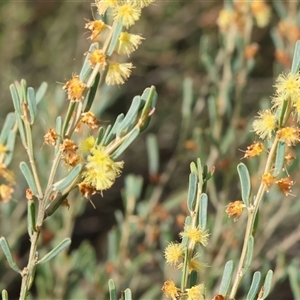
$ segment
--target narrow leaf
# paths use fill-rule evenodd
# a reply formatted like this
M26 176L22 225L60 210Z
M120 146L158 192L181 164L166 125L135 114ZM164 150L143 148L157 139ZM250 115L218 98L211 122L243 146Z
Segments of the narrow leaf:
M141 99L145 101L145 102L141 115L141 119L145 119L149 116L149 112L155 107L157 100L157 93L154 86L149 87L151 88L146 88L141 96Z
M111 130L112 126L113 125L109 124L106 129L102 139L100 143L98 144L101 146L103 146L104 145L109 134Z
M108 282L109 290L110 300L117 300L117 294L115 284L113 280L111 279L110 278Z
M30 168L29 167L26 162L21 162L19 166L22 173L25 178L26 181L34 196L35 195L37 198L38 194L38 193L34 178Z
M15 271L21 274L21 270L20 270L15 262L11 253L11 251L7 242L5 238L3 237L1 237L0 240L0 244L8 262L11 268Z
M207 222L207 212L208 202L208 198L207 194L203 193L202 193L200 197L200 201L199 218L199 224L201 228L201 229L205 230Z
M131 146L130 145L135 139L139 134L140 131L139 128L135 128L130 134L129 136L111 156L113 160L114 159L115 159L125 151L127 147Z
M147 135L146 142L148 157L148 164L149 172L150 176L155 176L158 174L159 170L159 152L157 139L156 135L152 134L148 134L150 135Z
M104 145L107 145L115 138L117 129L120 124L123 120L124 119L124 115L123 113L119 115L117 116L119 117L117 117L113 126L109 133L110 134L106 137Z
M28 107L30 115L31 121L30 123L33 124L37 116L37 106L35 92L33 88L31 87L30 86L27 90L27 95Z
M43 98L47 90L48 86L49 85L45 82L42 82L42 83L38 89L36 93L36 104L38 105Z
M141 97L139 96L135 96L132 101L131 105L125 117L118 127L117 130L117 137L121 137L122 135L127 133L134 125L137 115L140 105L141 101Z
M5 121L2 127L0 138L0 143L3 144L5 143L8 138L8 136L11 130L14 126L16 121L15 118L15 114L13 113L8 113L6 117Z
M232 279L233 273L234 264L233 261L228 261L225 266L221 282L219 290L219 294L226 295L227 293Z
M261 273L258 271L254 273L251 285L249 291L247 295L247 300L252 300L256 299L260 283L261 277Z
M28 233L30 237L36 229L36 214L35 205L34 201L29 200L27 204L28 226Z
M41 259L36 263L41 264L42 264L47 262L51 260L51 259L55 257L61 252L68 247L71 243L71 239L69 238L65 238L62 242L48 253Z
M188 196L187 199L187 205L190 212L193 212L195 207L195 202L197 190L197 175L194 173L190 173L189 178Z
M124 292L125 300L132 300L132 294L130 289L128 287Z
M3 289L1 294L2 296L2 300L9 300L8 296L8 292L4 289Z
M66 189L71 188L74 183L78 177L78 176L83 168L83 164L77 164L72 170L65 178L58 182L54 184L53 185L53 190L58 192L62 192L64 194L67 192Z
M244 203L248 208L249 206L249 199L251 190L251 186L249 173L247 168L245 164L241 163L237 166L237 168L240 180L241 185L242 199Z
M272 281L273 277L273 271L271 270L269 270L265 279L264 286L264 290L262 300L267 298L267 297L269 294L271 290Z
M300 42L299 39L296 43L294 53L292 64L291 71L292 74L297 74L298 70L299 72L300 66Z
M245 275L245 274L248 270L251 264L252 260L254 245L254 239L252 235L249 238L247 248L246 258L245 263L242 274Z
M121 32L123 27L122 22L119 21L114 29L114 32L110 42L110 44L107 52L107 56L111 56L115 49Z
M96 76L93 84L88 94L87 101L85 106L84 111L85 112L89 111L94 101L100 79L100 73L98 72Z
M6 146L8 151L6 154L5 161L4 159L4 163L7 167L9 165L13 157L13 153L15 144L16 136L16 132L14 130L10 130L8 137Z
M57 193L56 197L50 203L46 208L44 215L44 219L45 219L53 214L60 206L67 197L68 197L69 193L67 193L63 195L61 193Z

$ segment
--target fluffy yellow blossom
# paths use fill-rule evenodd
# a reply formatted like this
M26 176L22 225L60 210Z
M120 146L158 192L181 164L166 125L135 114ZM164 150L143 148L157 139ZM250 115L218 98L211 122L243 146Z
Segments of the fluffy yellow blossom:
M191 300L205 300L205 289L204 284L200 284L195 286L194 286L189 289L187 289L187 294L188 298L186 299Z
M115 6L113 12L114 20L119 21L120 21L125 28L129 28L131 26L140 18L141 12L141 8L129 2L130 3L124 3L126 4Z
M102 191L110 188L114 182L116 178L120 175L123 165L123 161L115 162L111 159L109 155L104 152L105 148L97 145L90 149L90 154L87 158L87 163L85 169L82 173L83 181L89 184L93 187L98 191L102 192Z
M79 145L80 152L84 154L90 152L93 147L94 147L95 143L95 138L93 136L89 136L89 137L82 141Z
M186 237L192 241L192 242L201 244L204 246L206 246L208 242L208 237L209 235L207 231L202 229L199 227L194 227L190 225L186 225L184 228L184 231L180 233L180 235L182 238Z
M117 46L116 47L117 52L121 55L125 54L129 56L129 54L136 50L141 43L144 38L139 35L131 34L130 34L127 32L122 32L119 37Z
M128 77L129 79L130 73L131 75L131 70L133 67L132 63L110 63L109 66L107 75L105 81L107 85L123 84Z
M286 75L283 74L279 75L274 86L276 89L276 93L277 97L274 98L278 100L277 98L281 99L280 96L284 99L280 101L287 100L291 100L293 104L300 99L300 77L299 73L295 74L290 73Z
M262 28L267 26L269 24L271 15L271 7L262 1L253 1L251 4L251 11L254 17L258 27Z
M272 137L272 134L276 126L276 116L270 111L272 110L266 110L258 112L259 115L256 120L253 121L253 128L255 132L261 139L270 138Z
M217 24L222 32L226 32L231 24L234 22L235 18L235 12L232 10L226 9L224 9L220 11L217 21Z
M177 265L180 260L184 257L183 248L181 244L175 243L170 243L166 248L164 252L165 260L166 258L166 263L173 266Z
M147 6L151 3L155 1L156 0L131 0L130 2L140 8L146 7Z
M96 0L95 3L97 10L100 15L104 15L108 8L113 8L117 6L118 4L118 0Z

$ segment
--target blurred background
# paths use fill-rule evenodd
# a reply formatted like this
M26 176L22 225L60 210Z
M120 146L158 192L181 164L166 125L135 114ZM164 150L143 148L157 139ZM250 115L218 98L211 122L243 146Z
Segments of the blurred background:
M266 3L261 7L244 8L244 1L158 1L143 10L142 18L132 27L131 33L140 34L146 39L139 48L129 59L136 67L128 81L123 85L104 89L99 96L106 103L92 108L104 126L113 122L118 114L127 110L133 97L142 93L145 88L154 85L158 93L157 107L149 128L143 132L121 158L125 163L124 171L111 190L92 198L96 208L74 193L69 199L70 209L64 208L46 222L41 244L42 251L48 251L66 235L72 238L71 250L38 269L31 299L107 299L107 280L113 278L120 292L128 286L132 289L135 299L165 299L160 289L164 281L171 278L176 281L181 276L164 263L163 250L169 241L177 240L187 214L186 204L189 164L199 157L210 167L215 166L216 172L207 193L211 202L209 208L209 227L212 240L200 257L208 267L200 279L207 285L209 297L217 291L224 264L230 259L237 260L241 246L245 220L243 216L236 224L224 214L227 204L240 198L239 183L236 168L244 154L240 149L245 150L255 139L250 123L259 109L269 107L275 78L290 68L295 42L300 38L298 1L275 1ZM73 74L79 72L90 43L85 25L87 20L92 20L96 12L89 1L0 1L0 125L4 122L6 114L13 108L8 86L16 80L26 79L28 85L37 89L44 80L49 86L39 117L39 125L35 129L37 158L43 171L51 164L51 156L43 142L44 133L55 124L55 117L66 109L62 86ZM271 190L266 200L267 204L260 216L255 256L252 271L260 270L264 275L270 267L275 271L273 299L293 299L294 291L289 280L289 265L299 266L299 210L299 160L295 159L289 171L294 181L293 196L286 197L277 190ZM24 196L26 184L18 168L20 161L27 159L21 144L18 140L15 149L15 158L9 167L17 174L17 189L10 203L0 203L0 235L7 237L19 266L25 266L29 247L26 223L26 200ZM12 299L18 297L20 278L10 270L0 250L0 288L7 288ZM254 190L259 184L264 158L244 162L249 166ZM225 10L236 12L235 29L219 13ZM247 276L241 289L240 298L247 290L251 277ZM132 185L138 189L131 201L127 192ZM257 14L263 12L267 14L263 27Z

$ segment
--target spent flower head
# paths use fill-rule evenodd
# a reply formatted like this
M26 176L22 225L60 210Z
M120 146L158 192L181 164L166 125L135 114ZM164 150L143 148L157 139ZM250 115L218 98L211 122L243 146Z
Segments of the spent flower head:
M276 184L281 191L287 196L291 194L291 188L294 183L289 176L288 177L282 178L281 179L276 181Z
M285 143L289 146L293 146L300 141L299 136L300 131L299 128L287 127L285 127L277 131L277 133L279 140Z
M67 91L68 99L73 102L80 101L83 99L83 93L85 89L86 85L86 84L81 81L80 80L78 75L74 74L72 78L68 81L66 83L63 87L64 88L62 89Z
M238 200L230 203L229 203L226 209L226 213L228 214L228 218L229 217L233 216L234 218L234 222L238 221L243 211L246 206L244 205L243 201Z
M173 299L171 300L176 300L179 295L179 288L177 288L175 284L172 280L169 280L165 281L163 286L161 290L162 290L167 297Z
M259 142L254 142L249 146L247 146L247 151L246 149L245 154L243 158L252 158L261 154L261 153L264 149L263 146L263 144Z

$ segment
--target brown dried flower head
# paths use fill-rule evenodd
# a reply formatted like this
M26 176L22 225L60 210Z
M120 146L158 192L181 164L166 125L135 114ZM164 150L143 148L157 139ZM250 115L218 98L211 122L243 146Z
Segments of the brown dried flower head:
M66 82L67 83L63 86L63 90L66 90L68 95L68 99L73 102L80 101L83 99L83 93L85 89L86 85L86 84L80 81L79 76L74 74L73 77L73 78Z
M287 196L291 194L291 188L294 183L291 179L289 175L288 177L286 177L276 181L276 184L281 191Z
M55 130L50 128L44 136L44 141L46 144L55 146L56 142L58 137L55 131Z
M238 221L238 220L242 213L244 208L246 207L243 202L244 201L236 200L238 201L231 202L227 207L226 212L228 215L228 217L234 216L234 222Z
M256 156L260 155L260 154L263 150L263 144L259 142L252 142L254 143L249 146L247 146L247 151L246 149L245 154L243 158L252 158Z

